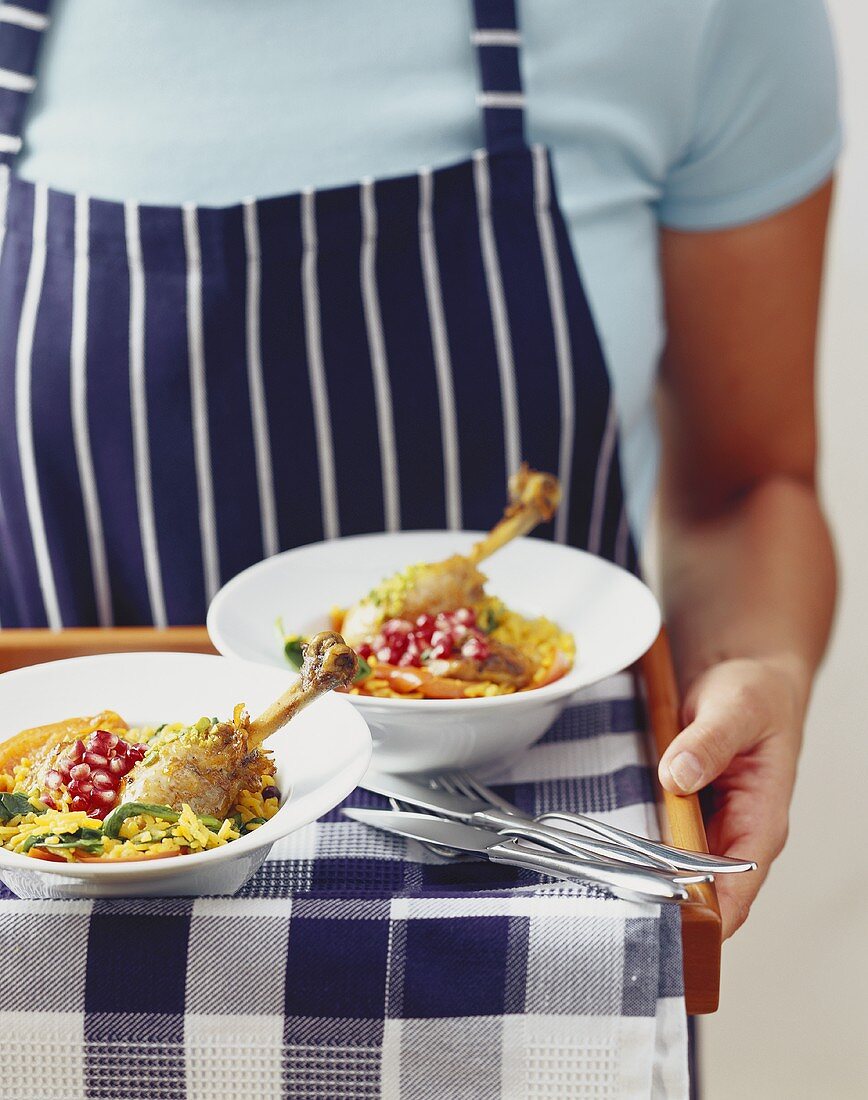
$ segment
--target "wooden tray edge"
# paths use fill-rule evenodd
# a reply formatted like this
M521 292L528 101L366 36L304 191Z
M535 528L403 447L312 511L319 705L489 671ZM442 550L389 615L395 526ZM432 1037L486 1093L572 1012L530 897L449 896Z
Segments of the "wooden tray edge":
M715 1013L719 1004L721 949L721 920L716 890L713 883L688 887L691 903L682 907L682 940L685 1002L688 1015ZM649 726L656 762L680 730L679 715L679 696L668 638L664 627L651 647L638 663L644 690ZM655 772L661 835L668 844L697 851L708 851L707 839L698 796L683 797L674 795L662 788L657 780Z
M41 629L5 629L0 632L0 673L33 664L81 656L120 652L161 651L216 653L204 626L158 628L146 627L92 628L78 628L56 631Z

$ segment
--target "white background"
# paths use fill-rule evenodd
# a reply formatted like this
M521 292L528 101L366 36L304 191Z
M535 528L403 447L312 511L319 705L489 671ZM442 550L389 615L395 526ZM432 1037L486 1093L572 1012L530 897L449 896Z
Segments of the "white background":
M842 581L840 610L831 649L814 696L788 843L745 927L724 949L721 1010L701 1023L703 1100L803 1100L847 1100L868 1097L868 222L868 6L861 0L828 0L838 37L848 148L840 168L828 268L820 382L823 447L822 479L827 509L836 534Z

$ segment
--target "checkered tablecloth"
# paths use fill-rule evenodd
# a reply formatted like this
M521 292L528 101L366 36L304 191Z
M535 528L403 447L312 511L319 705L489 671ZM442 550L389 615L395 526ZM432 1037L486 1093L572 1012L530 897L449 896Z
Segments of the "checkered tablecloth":
M390 838L342 818L338 810L275 845L262 868L237 897L23 902L0 887L0 1095L6 1100L357 1100L376 1097L427 1100L679 1098L687 1095L686 1034L677 910L610 899L592 888L545 883L533 874L476 862L446 863L414 843ZM635 831L653 834L656 827L651 782L631 678L622 674L587 692L538 745L495 779L505 796L535 814L553 808L580 809ZM348 804L377 806L381 801L357 790Z

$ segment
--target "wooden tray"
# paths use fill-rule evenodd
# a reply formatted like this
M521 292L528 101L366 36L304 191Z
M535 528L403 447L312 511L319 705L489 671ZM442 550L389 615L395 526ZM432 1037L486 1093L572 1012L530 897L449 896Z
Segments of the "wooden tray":
M175 627L161 630L150 628L76 629L54 632L47 630L0 630L0 672L41 662L91 654L137 651L215 652L204 627ZM685 997L688 1014L714 1013L718 1007L721 945L721 921L714 885L689 886L692 904L682 908L682 931ZM636 666L644 689L652 743L651 760L657 760L678 732L678 695L668 640L663 629L652 647ZM692 850L707 851L706 835L697 796L676 797L658 787L658 803L661 832L667 842Z

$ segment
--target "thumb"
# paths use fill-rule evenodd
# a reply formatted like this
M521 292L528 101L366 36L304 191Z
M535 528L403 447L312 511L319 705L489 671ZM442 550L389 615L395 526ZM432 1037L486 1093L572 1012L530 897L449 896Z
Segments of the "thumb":
M705 787L727 769L734 757L752 746L761 738L763 730L759 717L751 708L736 705L737 694L725 689L725 685L714 686L710 683L697 691L687 710L691 720L684 730L672 741L661 758L658 770L660 782L668 790L677 794L691 794Z

